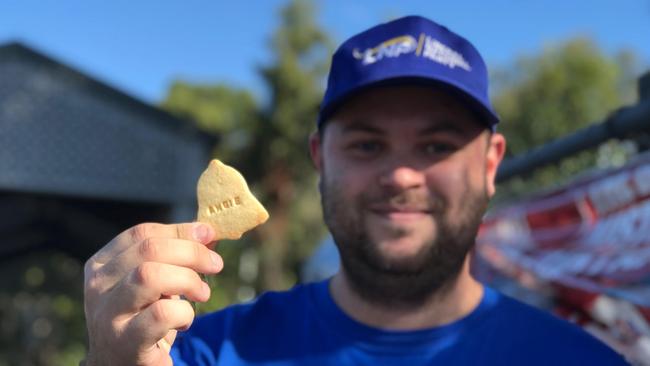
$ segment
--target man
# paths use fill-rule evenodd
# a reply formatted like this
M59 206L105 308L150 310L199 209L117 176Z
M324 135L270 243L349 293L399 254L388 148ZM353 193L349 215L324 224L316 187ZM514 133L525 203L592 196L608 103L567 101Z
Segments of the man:
M489 198L495 193L494 177L505 150L505 139L494 130L498 119L489 102L486 67L480 55L468 41L427 19L411 16L374 27L348 40L335 53L315 135L309 139L313 163L319 172L324 217L341 254L342 269L329 281L295 287L291 291L265 294L251 304L233 306L196 320L190 329L176 337L176 330L187 330L195 316L190 305L177 294L196 301L206 301L210 291L196 273L218 273L223 266L219 256L204 246L217 238L209 227L198 224L162 225L142 224L121 234L88 261L86 268L86 311L90 341L87 365L186 365L481 365L625 364L621 357L576 327L501 295L471 278L468 257Z

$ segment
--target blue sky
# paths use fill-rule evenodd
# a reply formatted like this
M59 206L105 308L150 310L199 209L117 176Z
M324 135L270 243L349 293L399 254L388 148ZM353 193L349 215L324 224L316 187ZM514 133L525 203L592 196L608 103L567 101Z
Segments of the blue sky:
M258 97L264 95L263 85L255 70L257 66L270 62L269 39L279 20L279 11L285 0L234 1L202 0L111 0L0 0L0 44L12 41L21 41L96 78L150 103L157 103L163 98L170 83L176 78L205 83L222 82L238 87L252 89ZM606 52L612 54L623 49L633 49L650 70L650 0L501 0L487 1L473 0L459 1L415 0L390 1L384 0L316 0L318 22L337 42L381 21L407 14L419 14L432 18L470 39L484 55L490 67L505 66L519 55L536 53L545 47L576 36L589 36Z

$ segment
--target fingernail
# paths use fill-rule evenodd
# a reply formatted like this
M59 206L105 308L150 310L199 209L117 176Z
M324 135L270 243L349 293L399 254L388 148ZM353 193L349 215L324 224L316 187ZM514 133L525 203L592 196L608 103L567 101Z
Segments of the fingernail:
M197 241L201 242L202 243L206 243L210 241L210 230L208 226L206 225L198 224L200 225L195 226L193 230L193 238Z
M210 254L211 261L213 262L213 267L214 265L215 269L221 269L221 259L217 253L211 251Z

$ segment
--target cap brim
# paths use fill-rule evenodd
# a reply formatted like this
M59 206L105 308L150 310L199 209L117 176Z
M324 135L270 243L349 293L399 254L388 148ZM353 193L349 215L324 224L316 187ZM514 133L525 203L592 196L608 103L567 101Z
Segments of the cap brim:
M460 86L450 81L442 79L433 79L429 77L413 76L399 76L368 83L362 86L347 91L332 101L324 108L319 112L318 127L320 128L322 124L334 115L340 107L352 98L372 88L381 87L412 85L430 86L442 89L459 99L463 104L467 105L480 121L493 131L494 131L499 120L498 115L492 109L487 107L477 98Z

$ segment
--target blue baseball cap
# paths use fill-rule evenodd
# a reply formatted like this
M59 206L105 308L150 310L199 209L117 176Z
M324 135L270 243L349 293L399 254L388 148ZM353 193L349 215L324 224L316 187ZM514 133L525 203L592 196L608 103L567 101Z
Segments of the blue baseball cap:
M418 16L407 16L371 28L351 38L342 44L333 55L325 94L320 107L318 122L318 128L336 112L337 108L352 96L368 88L385 85L430 85L443 88L456 95L484 121L488 127L494 131L499 118L491 105L488 94L488 78L486 65L480 54L470 42L446 28L426 18Z

